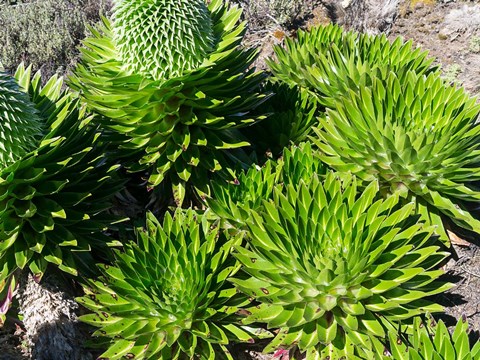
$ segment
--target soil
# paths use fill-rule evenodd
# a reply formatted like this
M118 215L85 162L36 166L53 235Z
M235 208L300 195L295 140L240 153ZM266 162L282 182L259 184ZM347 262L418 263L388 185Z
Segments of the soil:
M0 358L3 360L27 360L25 342L24 339L24 331L20 325L12 320L13 319L8 319L4 326L0 330Z
M471 244L467 246L454 246L454 254L451 259L445 266L446 276L446 280L455 283L452 289L438 297L437 301L445 307L445 315L438 315L450 326L454 326L459 318L463 317L468 320L471 330L477 334L472 336L477 338L480 331L480 247Z
M429 52L429 54L437 59L437 63L441 66L445 77L452 82L463 87L473 95L480 95L480 2L435 2L423 0L425 1L418 1L413 4L404 3L400 7L398 16L391 30L390 38L401 36L407 39L411 39L417 44Z
M460 1L408 0L401 2L398 15L390 31L389 37L393 39L398 36L410 39L436 57L437 64L441 65L444 77L453 84L460 85L473 95L480 95L480 1ZM467 319L472 329L478 333L480 329L480 247L455 237L450 261L444 266L446 273L446 280L454 282L454 287L448 292L438 297L438 301L445 306L445 314L440 315L450 326L455 324L457 319L463 316ZM313 25L325 24L331 21L331 12L327 2L308 0L304 0L307 8L294 23L284 26L273 24L268 27L251 29L246 40L246 46L261 46L261 53L256 64L258 68L266 68L265 59L273 55L272 46L281 43L284 37L293 35L298 27L307 28ZM12 319L7 319L5 326L0 329L0 359L5 360L26 360L25 332L19 324ZM288 359L288 354L279 353L274 356L264 356L250 348L235 348L233 352L238 359L264 359L269 358Z

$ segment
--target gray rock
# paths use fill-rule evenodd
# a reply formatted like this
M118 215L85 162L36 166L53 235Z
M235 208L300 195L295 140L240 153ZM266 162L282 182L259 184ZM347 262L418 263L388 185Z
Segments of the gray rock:
M23 316L23 322L25 327L27 344L30 348L31 358L35 360L92 360L92 356L82 348L84 337L80 330L76 312L78 305L75 301L73 296L60 289L61 280L52 275L45 278L38 284L30 273L21 279L18 295L20 311ZM62 284L64 289L69 288Z

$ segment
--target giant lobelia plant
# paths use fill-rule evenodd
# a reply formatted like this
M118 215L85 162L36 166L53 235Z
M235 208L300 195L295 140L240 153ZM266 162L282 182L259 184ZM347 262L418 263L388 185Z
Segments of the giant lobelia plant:
M103 116L100 123L106 130L106 139L125 151L126 163L131 171L148 170L150 184L155 187L167 179L172 185L174 197L178 205L182 204L189 183L202 193L208 192L208 174L220 172L225 179L233 179L234 164L249 161L243 153L234 150L248 145L238 129L263 118L250 112L266 99L258 90L264 75L256 72L250 67L258 53L255 49L244 49L240 46L245 30L245 23L239 23L241 10L221 0L206 1L202 0L160 1L116 0L113 21L104 20L104 26L98 30L92 29L93 36L85 41L81 62L70 82L91 110Z
M62 90L62 80L53 77L42 86L39 72L31 79L30 68L25 69L21 64L14 77L0 73L0 135L2 139L0 150L0 287L5 292L6 300L1 310L5 314L15 287L14 274L23 269L29 269L38 281L43 275L49 263L70 274L76 275L83 263L83 270L92 268L88 251L94 248L99 254L107 249L108 238L100 232L113 223L114 218L103 211L110 207L109 200L122 184L113 176L118 166L112 166L105 163L104 149L98 146L98 134L95 128L86 126L90 120L79 107L78 101Z
M451 335L442 319L437 323L430 315L424 320L418 316L414 321L412 334L405 336L395 336L393 332L389 334L390 344L390 357L385 356L384 359L391 358L397 360L419 360L436 359L441 360L445 359L458 360L480 360L480 341L476 341L471 347L468 332L468 323L465 318L459 319Z
M368 85L369 79L368 75L373 72L389 70L399 73L407 71L413 71L418 74L438 73L438 67L431 66L435 58L427 58L427 52L413 46L412 41L404 42L400 37L391 43L385 35L377 36L356 33L352 31L344 32L342 28L336 25L314 27L309 32L300 31L296 39L286 39L284 46L278 45L274 48L275 52L275 59L269 59L268 64L276 81L293 86L298 86L302 92L307 93L318 101L320 107L332 108L336 97L342 94L348 89L356 89Z
M335 110L329 110L321 120L320 127L315 130L317 136L312 138L320 150L320 159L339 172L352 173L362 180L365 186L371 181L378 181L384 195L399 193L408 201L415 201L415 211L423 216L425 220L437 226L436 232L448 241L443 222L446 218L460 227L480 234L480 222L474 214L480 195L478 165L480 161L480 126L476 123L480 110L480 105L462 89L446 86L441 79L433 74L424 77L409 71L401 80L393 71L381 76L371 76L371 86L362 88L358 91L350 91L335 103Z
M90 280L91 290L77 301L95 312L79 319L100 329L93 334L107 339L109 347L101 356L113 360L125 358L133 359L184 359L188 358L213 359L218 355L231 359L226 346L231 341L252 341L251 334L239 326L237 312L247 299L225 280L239 270L239 265L230 255L232 246L240 244L242 238L238 235L231 237L225 235L220 228L218 221L212 223L205 216L191 210L183 211L177 209L173 217L167 212L162 225L150 212L147 216L147 227L137 232L137 242L126 245L125 252L117 252L113 266L102 266L103 276L98 280Z
M262 167L255 165L240 174L235 182L211 182L212 195L206 199L209 208L216 214L237 230L245 228L246 223L250 218L250 210L257 210L261 207L263 202L273 199L275 185L285 187L291 184L297 184L302 180L307 182L314 176L323 176L326 172L326 167L319 159L316 149L312 149L311 143L307 142L284 149L282 157L277 160L269 159Z
M281 148L290 142L297 143L304 141L313 133L312 126L318 126L318 117L328 108L334 108L336 98L351 89L357 89L370 86L370 74L383 73L390 70L402 74L408 71L413 71L419 74L437 73L437 67L432 66L433 58L427 57L427 52L413 46L412 41L404 42L400 37L391 43L385 35L377 36L347 32L337 25L317 26L308 31L299 31L295 39L286 38L285 43L274 47L275 57L267 61L273 75L271 80L273 91L276 95L269 99L267 104L274 109L268 119L257 123L244 130L249 141L255 145L255 149L261 154L268 149L276 155ZM264 137L272 132L276 134Z
M312 133L312 127L318 125L318 105L316 100L311 96L302 92L298 86L291 86L282 82L276 81L269 81L265 83L264 91L274 93L257 112L266 112L269 118L258 122L241 130L251 144L260 161L267 157L277 158L285 148L293 144L297 145L308 139L308 135Z
M437 281L442 272L435 267L449 255L441 250L442 244L433 234L433 227L427 226L411 215L415 204L411 203L400 208L398 195L378 200L379 183L373 180L359 196L355 176L345 176L341 180L336 173L328 173L323 182L315 175L307 182L301 180L298 185L290 184L284 190L276 187L273 201L264 201L259 211L251 211L251 219L248 223L248 247L237 246L234 254L241 263L248 276L237 276L232 280L239 289L256 301L248 309L244 324L264 323L272 330L277 329L275 337L263 351L270 352L279 348L289 348L295 345L307 353L307 359L327 358L338 359L343 356L347 359L354 359L358 356L375 352L373 341L385 338L391 324L428 311L441 311L442 307L431 302L427 297L444 291L451 286Z

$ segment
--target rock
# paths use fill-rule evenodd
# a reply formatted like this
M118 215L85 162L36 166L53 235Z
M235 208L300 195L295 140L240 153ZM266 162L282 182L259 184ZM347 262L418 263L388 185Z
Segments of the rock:
M73 297L60 289L61 280L53 276L44 278L41 283L37 283L30 273L21 279L18 294L20 312L23 316L23 322L26 332L26 338L31 354L31 358L37 360L92 360L92 356L82 348L85 339L80 332L76 312L78 306ZM68 290L66 283L61 287Z
M332 3L334 7L336 20L339 24L358 31L372 34L376 34L389 31L397 16L399 4L400 0L333 0Z
M480 29L480 4L476 4L468 5L466 4L461 7L451 10L445 17L440 34L448 38L458 33L472 33Z

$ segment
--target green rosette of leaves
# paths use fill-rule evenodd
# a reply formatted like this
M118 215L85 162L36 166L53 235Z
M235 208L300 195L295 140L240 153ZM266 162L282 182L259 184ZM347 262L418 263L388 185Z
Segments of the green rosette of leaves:
M113 266L103 266L103 276L97 281L91 281L92 292L77 300L95 313L82 316L80 320L99 328L93 335L109 338L109 349L100 356L111 360L127 358L142 359L184 359L197 357L201 359L214 359L216 355L231 358L225 346L231 341L252 341L252 334L240 326L236 313L245 302L245 298L226 280L239 269L239 264L230 256L231 248L241 242L241 236L227 237L219 228L219 223L208 221L207 217L190 210L183 212L177 210L173 217L167 213L161 226L152 214L147 215L147 227L143 230L139 230L137 243L126 244L125 252L118 252Z
M419 222L417 217L411 216L415 204L398 207L398 196L378 200L379 182L373 181L359 196L355 178L351 176L341 179L334 173L328 173L323 182L316 176L297 185L291 184L284 190L276 188L273 201L265 201L259 211L251 211L251 219L248 223L248 247L237 246L234 254L241 263L247 276L236 276L232 281L240 290L256 301L247 310L249 314L244 320L244 324L265 323L269 329L277 329L275 337L263 351L268 352L297 345L301 351L305 351L308 359L342 358L355 359L361 354L375 352L373 340L386 338L390 324L427 312L442 311L442 307L431 302L427 297L447 290L451 286L437 281L442 272L435 267L449 255L441 250L442 244L433 234L433 228Z
M400 37L391 43L385 35L377 36L352 32L345 32L337 25L313 27L309 32L299 31L296 39L286 39L284 46L278 45L274 47L275 59L270 59L268 64L273 73L275 80L293 87L299 87L301 92L308 94L318 102L321 110L335 107L335 99L349 89L358 89L368 85L371 73L390 71L401 73L412 71L418 74L438 73L438 67L431 66L435 58L427 57L427 52L413 46L413 41L404 42Z
M377 350L374 358L384 360L392 359L397 360L425 360L429 359L436 360L476 360L480 359L480 342L477 340L471 347L470 343L468 329L468 323L465 318L459 319L451 335L442 319L437 323L429 313L424 320L422 317L415 318L411 329L405 329L402 327L400 334L397 328L388 333L389 344L385 348L383 343L377 343Z
M312 127L318 125L318 117L328 108L334 108L336 98L349 90L369 86L369 75L389 71L394 71L401 74L411 70L419 74L437 73L437 67L432 66L433 58L427 58L427 52L413 46L412 41L404 42L400 37L391 43L385 35L375 36L353 32L346 32L338 25L317 26L308 31L299 31L296 38L286 38L283 44L274 47L275 57L266 61L273 74L270 87L275 95L266 102L266 110L272 111L267 120L257 123L244 130L249 142L253 144L257 153L261 155L266 151L271 151L276 156L282 148L292 142L297 144L313 134Z
M296 86L290 86L282 82L274 81L268 81L264 88L264 92L275 94L267 100L257 111L261 111L268 114L268 118L258 122L248 127L243 128L242 132L251 144L259 159L262 160L266 157L271 157L275 158L281 155L283 150L292 144L298 145L302 142L307 140L312 131L312 126L318 126L318 105L314 98L305 94Z
M238 149L249 145L238 130L263 118L250 112L266 99L260 92L260 86L265 74L255 72L251 66L257 55L256 49L245 49L239 46L245 33L245 23L239 21L241 10L221 0L206 1L202 0L160 1L119 0L115 2L113 22L105 19L103 27L98 30L92 29L93 35L85 41L81 62L71 80L71 86L79 91L82 98L91 110L102 115L101 125L108 130L105 137L123 151L130 171L148 170L150 184L155 187L167 179L173 186L173 193L178 206L183 202L187 184L191 184L202 193L208 193L208 178L212 172L219 173L225 178L233 178L233 164L247 162L248 158Z
M268 160L262 167L255 165L246 171L239 174L237 181L228 183L216 182L211 182L212 195L205 200L212 211L233 227L240 229L245 229L246 223L250 218L250 210L258 210L262 205L263 201L273 199L275 185L285 187L291 184L297 184L302 180L307 182L314 176L322 176L326 174L328 168L322 164L310 143L306 142L284 149L282 158L275 160Z
M476 123L480 110L480 106L461 89L445 86L442 80L433 74L426 77L410 72L401 79L394 73L390 73L382 78L371 76L372 86L349 92L340 100L336 102L335 110L329 110L321 120L320 128L315 130L317 136L312 138L320 150L320 159L337 171L354 174L366 184L377 179L384 194L399 193L409 201L414 201L417 207L415 211L437 227L436 232L449 242L442 219L448 219L461 228L480 233L480 222L475 214L476 204L480 198L480 189L477 182L480 178L480 126Z
M93 248L100 254L107 249L107 236L100 233L114 222L114 218L103 212L111 206L109 200L121 185L115 175L117 166L108 165L105 161L103 148L97 146L97 129L86 126L90 120L79 107L78 101L62 90L62 80L53 77L42 86L39 72L31 79L30 68L25 69L21 64L14 77L0 74L0 135L2 139L0 149L0 288L7 291L7 302L11 301L12 285L16 282L12 277L17 270L29 269L39 281L49 264L56 265L61 270L76 276L80 267L89 269L91 264L88 252ZM2 304L2 312L8 308L8 304Z

